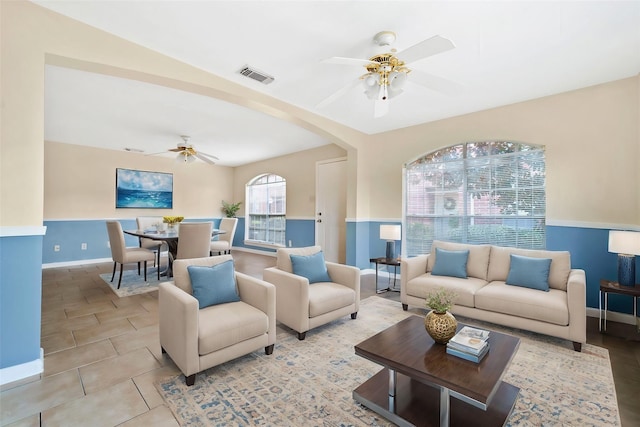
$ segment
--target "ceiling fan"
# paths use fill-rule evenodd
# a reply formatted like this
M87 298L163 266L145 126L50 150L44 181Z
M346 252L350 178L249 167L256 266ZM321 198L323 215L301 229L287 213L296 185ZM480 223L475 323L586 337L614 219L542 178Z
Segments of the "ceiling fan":
M183 142L177 144L177 148L170 149L167 151L178 153L176 158L176 162L183 163L192 163L196 161L196 158L201 160L207 163L214 165L216 160L220 160L215 156L198 151L196 151L192 144L189 143L190 137L185 135L181 135ZM162 153L154 153L153 155Z
M389 100L402 93L404 84L407 80L431 89L451 94L458 91L460 85L439 77L408 68L407 65L414 62L455 48L454 44L449 39L436 35L399 52L394 47L387 52L375 55L367 59L334 57L321 61L326 63L364 66L367 72L355 81L342 88L320 102L317 107L322 108L335 101L359 84L363 84L367 98L374 101L374 117L381 117L389 112ZM396 39L395 33L390 31L382 31L375 35L373 39L376 44L381 47L390 46ZM407 78L410 72L412 77Z

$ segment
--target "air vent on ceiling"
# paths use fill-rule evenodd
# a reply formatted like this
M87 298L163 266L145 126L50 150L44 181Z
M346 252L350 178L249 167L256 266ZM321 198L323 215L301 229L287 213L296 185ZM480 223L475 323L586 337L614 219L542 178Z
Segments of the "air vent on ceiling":
M255 69L248 66L246 66L241 69L238 72L241 74L264 84L269 84L275 80L275 78Z

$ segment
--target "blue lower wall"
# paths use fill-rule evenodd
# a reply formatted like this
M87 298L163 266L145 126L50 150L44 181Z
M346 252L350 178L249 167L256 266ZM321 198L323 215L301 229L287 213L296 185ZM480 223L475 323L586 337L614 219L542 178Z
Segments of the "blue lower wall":
M617 255L608 252L608 229L560 226L547 226L547 249L552 250L566 250L570 252L573 267L585 270L587 278L587 307L598 308L599 283L602 278L615 280L617 275ZM80 220L76 221L46 221L47 233L43 242L42 259L45 264L49 263L79 261L86 259L110 258L110 251L107 245L108 239L104 220ZM386 242L378 237L380 224L389 224L393 222L367 221L348 221L347 226L347 264L356 266L363 269L372 268L369 258L384 256ZM294 247L309 246L315 244L315 223L313 219L294 220L287 220L286 242ZM617 295L610 295L609 305L611 310L626 313L632 313L632 300L628 297ZM240 217L232 246L267 251L273 250L244 244L244 218ZM122 219L123 229L136 229L135 219ZM214 221L214 226L218 226L220 218L198 218L185 221ZM126 244L137 247L137 239L128 235ZM54 252L52 247L56 244L62 245L60 252ZM640 257L636 257L637 271L640 271ZM81 243L87 243L87 250L81 250ZM400 253L400 241L396 246L396 252Z
M0 237L0 369L16 366L39 360L40 356L40 347L42 276L41 268L42 260L42 246L43 236L30 236Z
M617 280L617 255L608 251L608 229L561 226L546 226L547 249L567 251L571 252L571 259L572 267L585 270L587 281L587 307L598 308L599 286L601 279ZM347 224L347 263L362 268L373 268L373 264L369 263L369 258L385 256L386 241L379 239L379 229L381 224L393 224L390 222L369 221L371 222L351 222ZM609 294L609 310L624 313L633 313L633 301L631 297ZM640 275L640 257L636 257L636 274ZM362 246L366 245L366 250L370 255L358 257L358 254L365 251ZM367 239L357 238L364 233L368 234ZM396 246L397 254L400 249L399 242ZM636 283L640 282L636 277Z

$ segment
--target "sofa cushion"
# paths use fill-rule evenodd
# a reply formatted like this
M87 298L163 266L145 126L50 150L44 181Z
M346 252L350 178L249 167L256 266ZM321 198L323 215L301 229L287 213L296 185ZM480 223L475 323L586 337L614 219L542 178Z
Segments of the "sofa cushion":
M488 275L487 279L489 282L496 281L506 281L509 272L510 258L510 254L540 258L549 258L552 260L549 274L549 288L566 291L568 278L571 270L571 266L570 253L566 251L533 250L493 246L491 249Z
M201 356L264 334L268 332L269 324L268 316L260 310L246 303L240 301L227 304L211 306L198 311L198 351Z
M356 294L353 289L335 283L321 282L309 287L308 293L309 297L309 315L311 318L343 308L355 303Z
M310 284L320 282L332 282L330 275L329 277L322 250L312 255L296 255L292 254L290 255L292 266L293 274L302 276L308 279Z
M528 257L511 254L510 259L510 266L509 273L506 280L506 284L510 285L526 287L543 291L549 291L549 285L548 281L551 259L547 258L542 258Z
M488 284L476 292L475 297L476 308L493 312L497 312L524 318L532 319L564 326L569 325L569 316L566 292L551 288L548 293L532 289L507 285L504 281L495 281Z
M240 298L236 286L233 259L219 264L211 266L199 266L191 265L187 267L194 296L198 301L200 309L213 305L221 304L240 301Z
M426 273L409 281L406 287L406 294L418 298L426 299L428 294L443 287L456 292L457 296L454 303L461 306L474 307L474 296L477 291L488 283L481 279L470 277L464 279L447 276L435 276L430 273Z
M431 274L441 276L449 276L461 278L467 278L467 265L469 253L469 250L451 251L440 248L436 248L436 259Z
M431 272L435 263L437 256L435 252L435 248L441 248L447 250L469 250L469 255L467 263L467 276L487 280L487 271L489 262L489 258L491 249L491 245L477 245L448 242L438 241L437 240L432 242L432 249L427 261L427 272Z

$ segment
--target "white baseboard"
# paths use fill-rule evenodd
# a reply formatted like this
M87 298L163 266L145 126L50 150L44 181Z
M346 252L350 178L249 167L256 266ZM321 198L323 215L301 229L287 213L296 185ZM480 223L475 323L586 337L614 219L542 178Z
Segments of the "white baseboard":
M631 314L622 313L618 312L611 311L607 311L606 317L608 321L612 321L625 324L635 325L640 324L640 318L635 317ZM600 318L599 309L587 307L587 316L591 317ZM602 315L604 319L604 310Z
M16 386L28 381L24 381L33 378L33 380L39 379L44 370L44 356L43 349L40 347L40 358L23 364L22 364L0 369L0 387L4 390L12 387L13 383L17 383Z

